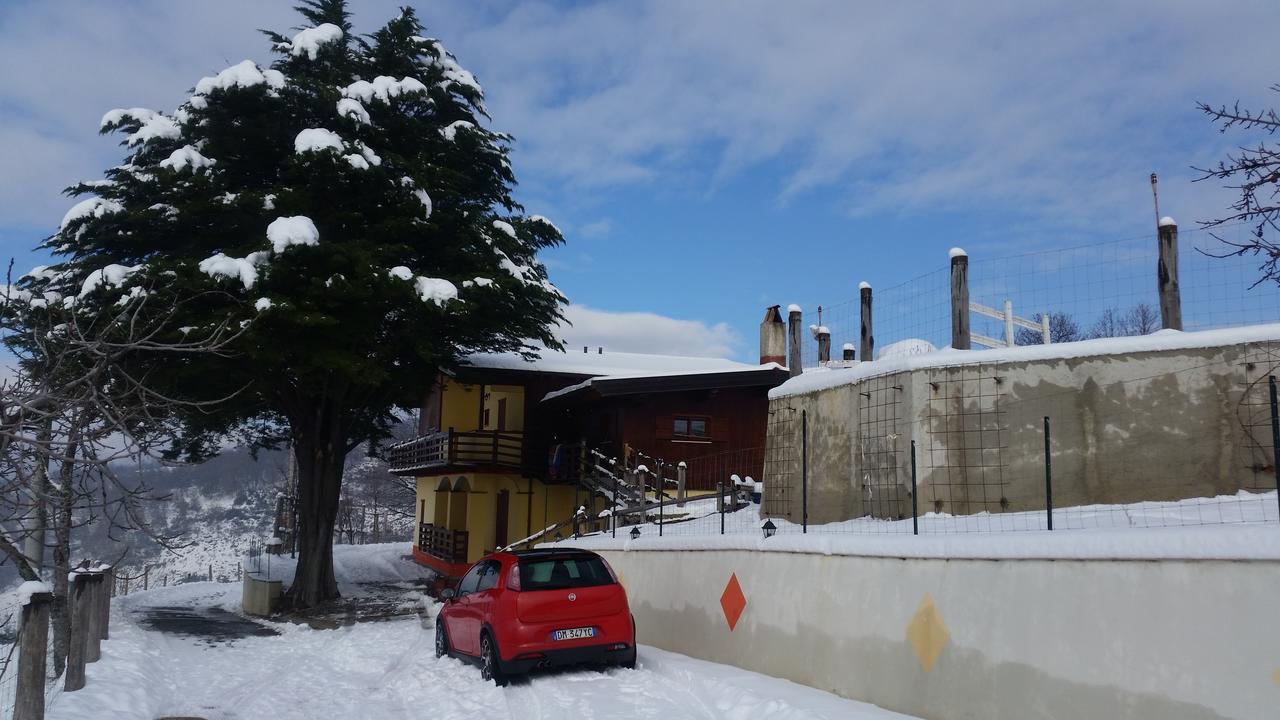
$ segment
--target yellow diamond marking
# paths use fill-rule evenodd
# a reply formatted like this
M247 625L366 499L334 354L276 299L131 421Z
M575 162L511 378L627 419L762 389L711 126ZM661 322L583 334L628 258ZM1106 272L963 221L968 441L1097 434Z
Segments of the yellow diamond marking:
M949 641L949 633L930 595L926 593L907 627L906 635L914 650L921 667L926 673L931 671L943 649Z
M1280 668L1273 673L1272 678L1275 685L1280 686Z

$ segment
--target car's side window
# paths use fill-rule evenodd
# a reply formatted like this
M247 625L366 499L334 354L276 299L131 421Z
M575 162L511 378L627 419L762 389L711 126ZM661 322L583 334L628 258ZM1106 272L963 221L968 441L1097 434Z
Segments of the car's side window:
M457 590L458 598L468 594L476 592L482 572L488 563L482 563L475 566L469 570L459 583Z
M484 591L496 587L501 568L501 564L496 561L487 561L483 566L479 580L477 591Z

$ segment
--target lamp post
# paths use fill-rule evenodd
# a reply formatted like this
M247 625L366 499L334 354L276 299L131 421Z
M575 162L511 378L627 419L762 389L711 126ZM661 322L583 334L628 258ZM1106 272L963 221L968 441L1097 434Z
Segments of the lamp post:
M763 537L766 539L772 537L776 532L776 527L771 519L766 519L765 523L762 526Z

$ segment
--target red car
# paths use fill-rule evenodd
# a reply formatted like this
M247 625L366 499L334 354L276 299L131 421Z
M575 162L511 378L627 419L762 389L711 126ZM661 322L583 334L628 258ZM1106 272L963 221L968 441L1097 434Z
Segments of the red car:
M636 666L636 634L625 591L604 559L589 551L549 549L489 554L473 565L456 586L442 591L444 605L436 620L436 656L455 656L480 665L484 679L503 685L508 676L540 668L584 664Z

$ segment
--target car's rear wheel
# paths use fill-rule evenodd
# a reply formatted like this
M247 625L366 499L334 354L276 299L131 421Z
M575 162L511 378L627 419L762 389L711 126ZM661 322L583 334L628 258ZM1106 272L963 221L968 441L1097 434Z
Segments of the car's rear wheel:
M435 645L435 654L437 658L443 657L449 653L448 639L442 618L436 617Z
M481 670L483 679L492 681L498 686L506 685L506 678L500 669L497 648L490 635L486 632L481 637L480 647L481 653Z

